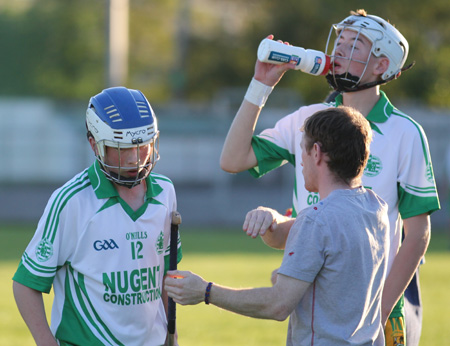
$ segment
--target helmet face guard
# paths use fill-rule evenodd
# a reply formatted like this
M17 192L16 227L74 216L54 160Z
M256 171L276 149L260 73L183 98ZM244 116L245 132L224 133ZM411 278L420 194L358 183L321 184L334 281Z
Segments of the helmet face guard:
M365 61L355 59L353 56L355 49L356 44L361 34L361 28L349 29L345 27L339 30L334 26L330 30L326 49L328 50L328 47L330 39L334 30L336 30L338 34L334 44L333 49L330 55L332 62L330 72L326 77L330 85L334 88L339 91L347 91L356 90L355 88L359 85L361 80L365 73L373 50L373 43L370 53ZM353 44L351 48L350 56L346 57L342 56L336 56L336 52L337 44L345 30L351 30L357 32ZM335 73L335 67L334 62L336 58L349 61L347 65L347 69L344 73L338 74ZM356 62L364 65L364 69L360 76L357 76L350 74L349 70L351 62Z
M138 139L135 146L131 147L122 144L118 142L113 146L105 144L105 140L96 141L97 152L96 156L102 171L109 180L119 185L131 188L137 185L149 175L157 161L159 160L159 132L147 143L140 143ZM135 162L135 165L122 165L123 158L125 151L131 151L132 158L131 162ZM111 164L107 154L110 150L108 148L112 149L117 152L115 155L117 164ZM144 160L141 155L146 152ZM100 154L102 151L104 154Z
M336 90L343 92L348 92L361 90L385 83L399 76L407 57L409 48L408 43L398 30L390 24L381 18L371 15L364 16L360 15L351 15L338 24L332 25L328 38L325 51L328 54L331 49L330 57L332 61L332 66L329 73L326 77L330 85ZM384 56L388 58L389 62L389 67L381 76L381 80L361 85L360 83L366 71L369 60L372 55L376 57ZM350 54L348 57L336 56L336 46L345 30L350 30L357 33ZM371 49L366 61L357 60L353 58L356 41L361 34L372 43ZM347 71L339 75L335 74L333 61L337 58L349 60ZM360 76L351 75L348 70L351 62L357 62L365 65L364 69ZM335 42L331 47L330 42L334 31L337 35Z
M92 136L95 141L96 157L106 178L119 185L131 188L137 185L149 175L159 158L159 133L156 118L150 105L143 94L139 91L120 87L116 87L104 90L99 94L91 98L86 114L86 123L88 131L88 136Z

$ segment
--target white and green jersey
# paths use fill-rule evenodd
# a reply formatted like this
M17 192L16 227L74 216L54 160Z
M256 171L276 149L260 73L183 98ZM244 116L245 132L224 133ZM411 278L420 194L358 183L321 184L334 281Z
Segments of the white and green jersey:
M36 290L49 293L53 284L54 296L51 319L51 330L62 345L161 345L165 342L167 331L167 321L161 295L163 277L168 268L171 218L172 211L176 210L176 196L172 182L164 176L153 173L146 179L147 189L145 204L134 212L119 196L113 184L107 180L96 161L92 166L76 176L52 194L33 238L26 249L13 280ZM181 246L178 238L178 261L181 261Z
M401 238L402 220L425 213L430 213L440 208L439 204L427 139L421 126L412 119L394 107L382 91L381 97L367 117L373 131L373 140L370 148L371 154L362 179L364 187L371 189L387 202L391 233L391 251L388 263L388 273L397 252ZM252 145L259 164L249 172L256 177L260 177L271 170L289 162L296 167L296 178L293 199L293 216L297 215L299 211L319 201L319 195L305 190L301 164L301 152L300 143L302 136L300 129L306 119L317 111L342 104L342 97L340 94L332 104L318 104L302 107L295 112L286 116L277 122L274 128L264 130L260 135L253 137Z

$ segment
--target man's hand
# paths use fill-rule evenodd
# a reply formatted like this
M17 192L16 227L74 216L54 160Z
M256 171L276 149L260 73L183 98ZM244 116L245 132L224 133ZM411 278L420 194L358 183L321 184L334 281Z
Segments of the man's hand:
M177 304L186 305L195 305L204 301L205 297L205 291L208 284L203 278L189 271L180 271L176 270L174 271L168 271L165 281L165 289L167 293Z
M254 78L264 84L271 87L275 86L280 80L286 71L291 69L295 69L295 63L288 63L277 65L276 64L264 63L258 60L256 61ZM274 36L270 34L267 39L273 40ZM285 43L283 44L289 45L289 43L278 40L278 42Z
M271 231L275 231L277 224L279 218L282 217L277 211L270 208L260 206L256 209L252 210L247 213L243 226L243 230L247 233L248 236L255 238L259 235L264 236L268 230Z

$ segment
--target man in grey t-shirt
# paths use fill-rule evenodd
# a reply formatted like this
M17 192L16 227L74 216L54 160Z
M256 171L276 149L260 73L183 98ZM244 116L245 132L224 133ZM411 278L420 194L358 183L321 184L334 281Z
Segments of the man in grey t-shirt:
M302 211L298 216L287 238L285 233L275 231L278 220L272 221L272 225L263 225L268 220L274 220L270 209L261 207L247 214L244 229L250 234L259 234L268 245L285 250L283 261L272 287L245 289L233 289L208 282L197 275L186 271L169 271L165 284L166 291L177 303L185 305L205 302L249 317L283 320L290 316L287 345L384 345L384 336L381 320L381 303L382 289L387 270L388 239L389 229L386 203L374 193L362 187L360 179L369 156L369 147L372 133L368 121L357 111L346 106L319 111L307 119L303 128L304 134L301 144L303 173L307 190L320 193L321 202Z
M332 191L327 198L310 208L305 209L300 213L289 234L286 245L283 261L278 273L306 282L311 283L299 303L290 316L288 339L287 345L349 345L371 345L378 334L383 335L378 303L381 299L382 287L380 283L384 281L387 266L388 228L381 224L388 221L383 219L388 207L380 207L385 204L371 191L361 187L354 189L340 189Z

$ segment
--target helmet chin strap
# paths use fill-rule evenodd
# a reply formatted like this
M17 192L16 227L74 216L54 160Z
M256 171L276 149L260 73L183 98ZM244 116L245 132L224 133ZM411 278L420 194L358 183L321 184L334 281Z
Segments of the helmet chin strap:
M327 80L329 85L335 90L339 92L354 92L364 90L380 85L385 84L394 79L400 77L401 73L413 67L415 63L415 61L403 68L402 68L398 74L392 76L385 80L381 80L368 83L364 84L358 84L361 78L347 73L337 75L330 73L325 76Z

